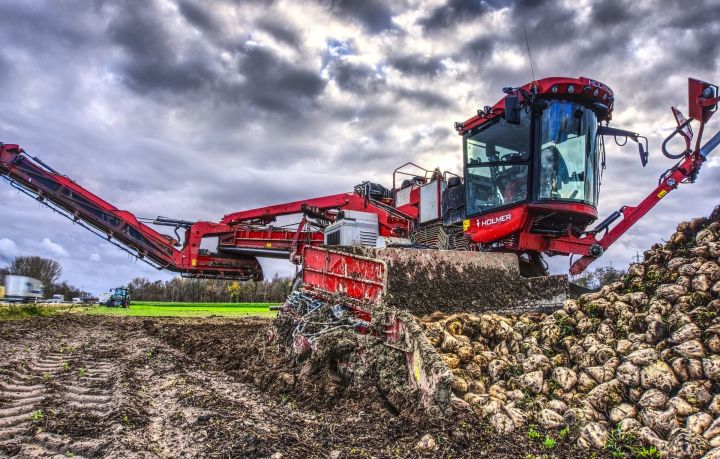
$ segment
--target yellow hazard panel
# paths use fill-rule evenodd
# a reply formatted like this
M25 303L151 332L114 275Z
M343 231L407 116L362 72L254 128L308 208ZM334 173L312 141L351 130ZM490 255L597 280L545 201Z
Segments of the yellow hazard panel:
M469 229L470 225L470 221L471 220L467 219L463 221L463 230L466 231Z
M421 356L418 350L416 348L413 354L413 376L414 374L415 381L419 383L421 378Z
M192 266L197 266L197 261L196 259L192 259L192 263L191 261Z
M269 242L265 244L265 247L268 248L272 248L272 243L269 243Z
M657 197L660 199L661 199L669 192L666 190L662 190L658 193Z

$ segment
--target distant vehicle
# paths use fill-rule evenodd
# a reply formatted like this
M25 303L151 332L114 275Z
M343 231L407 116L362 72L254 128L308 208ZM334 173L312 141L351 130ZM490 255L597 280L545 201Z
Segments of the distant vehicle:
M71 303L74 304L81 304L82 302L81 298L77 297L75 297L71 299Z
M82 304L87 305L91 305L101 303L98 297L94 297L94 296L89 295L87 296L83 296L79 298L79 302ZM107 302L107 297L109 297L109 294L106 294L106 296L104 302ZM73 298L74 302L75 298Z
M111 289L105 302L108 307L121 307L128 308L130 305L130 297L129 290L124 287L116 287L118 288Z
M5 294L4 301L11 302L19 302L23 303L36 302L42 299L43 293L42 282L37 279L25 276L11 275L7 275L5 278Z

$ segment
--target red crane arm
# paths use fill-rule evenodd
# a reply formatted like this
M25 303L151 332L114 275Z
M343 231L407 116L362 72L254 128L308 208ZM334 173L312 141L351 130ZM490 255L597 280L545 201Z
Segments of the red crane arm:
M689 83L689 104L690 118L684 121L676 116L678 123L676 130L667 137L662 146L663 154L670 158L682 158L680 162L660 176L659 185L643 200L635 207L625 206L611 215L595 229L582 238L570 235L550 241L550 249L562 253L576 253L584 255L572 264L570 270L570 274L580 274L612 244L644 216L664 197L681 183L694 181L702 165L711 152L720 144L720 132L716 133L701 149L700 145L705 125L717 110L720 99L717 86L690 78ZM681 133L686 139L687 151L677 155L668 152L666 146L672 138ZM694 150L691 147L691 134L683 134L684 128L694 119L698 120L700 124ZM622 216L622 220L608 231L609 226ZM607 232L598 240L595 236L603 230ZM674 108L674 113L678 113Z
M206 222L195 222L186 234L186 241L180 250L175 247L179 242L142 223L131 213L117 208L35 158L29 156L16 144L0 144L0 175L10 181L12 186L86 228L107 239L124 250L158 268L163 268L189 275L200 275L208 277L262 278L262 270L254 257L219 257L204 255L200 250L200 240L204 237L223 234L233 231L228 225Z
M314 207L323 212L332 209L339 209L348 205L354 195L353 193L343 193L339 194L302 200L231 213L224 216L220 222L226 224L234 224L256 220L260 220L264 223L271 223L276 217L281 216L301 213L310 207Z
M609 224L621 217L623 218L619 223L609 230L598 240L595 233L589 233L586 237L580 238L565 237L554 240L550 243L551 250L573 253L587 253L571 265L570 273L575 275L582 272L618 239L643 217L664 197L681 183L693 177L699 170L705 158L697 153L686 158L668 172L653 191L635 207L625 206L611 216L599 228ZM578 252L578 247L584 247L582 251Z

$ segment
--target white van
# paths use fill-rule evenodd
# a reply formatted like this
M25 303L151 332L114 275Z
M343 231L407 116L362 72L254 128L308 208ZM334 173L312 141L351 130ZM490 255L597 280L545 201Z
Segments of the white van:
M42 284L40 280L25 276L11 275L7 275L5 278L5 296L4 301L11 302L37 302L43 298L43 291Z

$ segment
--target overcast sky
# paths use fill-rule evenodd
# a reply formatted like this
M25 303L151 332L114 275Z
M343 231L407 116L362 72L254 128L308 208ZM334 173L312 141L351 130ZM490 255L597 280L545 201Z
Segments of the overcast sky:
M465 1L451 0L203 1L199 0L107 1L55 1L7 0L0 2L0 142L16 143L110 202L137 215L216 220L226 213L273 203L342 192L367 179L390 185L391 170L406 161L461 172L461 138L453 131L453 122L467 119L479 108L499 101L502 87L522 85L532 80L523 31L526 26L537 77L584 76L604 82L616 92L616 109L612 125L640 132L650 137L650 165L642 169L635 147L610 147L599 208L602 217L624 204L634 204L656 185L658 175L674 163L660 154L660 142L675 125L669 107L674 104L687 111L687 76L720 83L720 1ZM96 293L139 276L166 280L172 274L155 271L0 182L0 264L17 255L38 254L60 261L67 281ZM678 221L708 214L720 200L720 151L693 185L686 185L663 200L651 214L610 249L599 264L626 265L634 254L669 236ZM268 274L293 272L290 263L275 261L265 264ZM555 272L567 269L566 257L552 263ZM715 119L708 134L719 129Z

